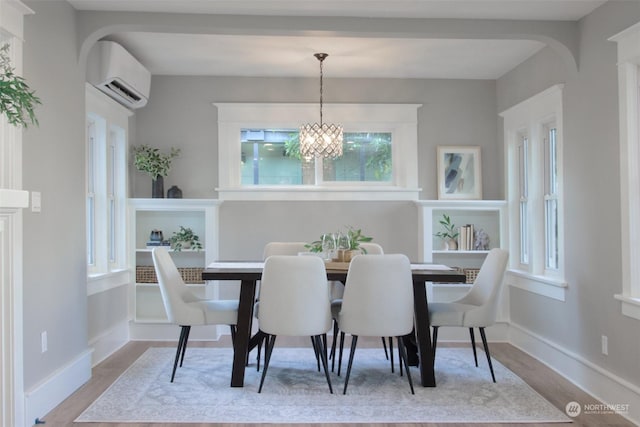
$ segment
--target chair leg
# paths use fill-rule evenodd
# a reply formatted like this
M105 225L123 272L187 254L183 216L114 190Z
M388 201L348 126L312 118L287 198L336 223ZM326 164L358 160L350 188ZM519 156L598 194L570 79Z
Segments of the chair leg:
M404 364L408 379L412 395L415 394L411 374L408 365L407 357L403 342L402 341L402 337L397 337L398 346L398 350L400 357L400 369L402 372L402 364Z
M230 326L230 330L232 343L232 347L234 347L235 343L235 340L237 329L236 325L228 325Z
M312 345L317 363L317 369L319 373L320 371L320 348L318 347L316 342L314 336L312 336L310 337L312 344Z
M262 339L258 341L257 346L256 368L257 371L259 371L260 367L260 361L262 349L263 341Z
M385 354L386 361L387 360L389 360L389 356L386 343L385 337L381 337L381 339L383 347Z
M190 332L191 326L184 326L185 329L186 327L186 331L185 336L183 341L181 358L180 363L180 367L182 367L185 353Z
M335 364L335 356L337 341L338 332L339 332L337 320L335 318L333 321L333 330L332 345L330 355L331 361L332 359L332 364L331 371L334 372Z
M494 372L492 365L491 358L485 333L484 328L485 327L481 327L479 328L484 348L489 366L493 382L495 383L496 382Z
M438 332L438 326L433 326L432 341L432 347L434 359L435 360L436 351Z
M270 360L272 351L276 340L276 335L267 335L268 339L265 350L265 358L263 371L259 387L258 393L262 393L261 392L266 375Z
M337 375L340 376L341 370L341 366L343 351L344 341L345 337L345 333L341 331L340 336L340 345L339 352L338 367L338 371Z
M343 394L346 394L347 387L350 374L357 343L358 337L357 335L352 335L351 351L350 354L349 359L346 376L345 379L345 383L344 387Z
M330 390L330 393L333 394L333 391L328 369L326 339L326 335L323 335L323 340L321 341L320 337L321 336L317 335L313 337L319 350L320 356L324 370L326 379Z
M473 328L469 328L471 343L472 346L475 363L475 366L478 367L477 353L476 348L475 340L475 336Z
M398 343L399 367L400 375L402 378L403 374L403 365L402 361L403 361L402 357L400 353L400 343ZM397 340L399 341L403 339L402 337L398 337ZM406 355L406 350L405 353Z
M175 357L174 362L170 383L174 381L175 374L178 364L179 359L182 352L182 348L186 331L187 326L181 326L181 329Z
M389 337L389 349L391 365L391 373L394 373L394 365L393 346L393 337Z

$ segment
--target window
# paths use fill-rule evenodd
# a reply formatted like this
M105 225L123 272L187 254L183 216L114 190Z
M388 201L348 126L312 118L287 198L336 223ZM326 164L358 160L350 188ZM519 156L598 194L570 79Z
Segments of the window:
M529 264L529 233L530 231L528 221L528 166L529 162L528 157L528 139L525 134L519 135L518 154L519 166L518 170L519 186L519 228L520 250L520 263L524 265Z
M323 159L319 158L308 161L301 157L299 149L299 131L295 129L241 129L241 143L242 185L312 185L323 182L391 182L392 153L391 148L392 133L388 132L344 132L343 156L336 159ZM322 170L322 174L316 175L315 170Z
M507 282L511 285L563 301L565 288L563 261L562 178L561 146L562 142L562 85L557 85L501 113L504 120L505 144L507 155L508 197L510 221L510 246L513 250Z
M557 148L557 129L554 124L545 125L544 144L544 180L545 228L545 268L556 271L559 267L559 249L558 244L559 240L558 211L558 168L557 159L558 155Z
M640 22L609 39L618 43L618 66L620 137L621 203L622 269L622 293L614 296L621 301L622 314L640 319L640 265L637 261L640 256Z
M90 294L115 286L128 283L126 244L126 206L127 132L129 111L119 105L91 86L87 84L86 172L86 224L87 254Z
M316 104L232 104L215 104L218 109L219 198L231 200L417 200L420 190L417 186L417 111L419 104L339 104L325 105L325 116L349 118L340 122L344 128L343 156L336 159L315 158L308 162L300 158L298 148L298 128L301 123L313 121L318 113Z

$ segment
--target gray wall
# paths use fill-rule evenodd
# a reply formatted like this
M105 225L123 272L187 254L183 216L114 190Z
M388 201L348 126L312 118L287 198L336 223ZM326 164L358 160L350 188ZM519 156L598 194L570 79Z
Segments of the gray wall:
M25 190L42 192L42 213L33 213L26 209L24 215L24 381L27 391L70 362L87 349L87 312L85 238L85 198L84 99L85 93L84 80L77 63L75 24L75 11L65 2L26 2L37 14L25 16L24 75L43 103L36 110L41 126L30 128L24 133L23 156L23 185ZM48 332L48 352L41 353L40 336L43 331Z
M184 197L203 198L217 197L213 189L218 186L217 155L217 109L211 104L217 102L318 102L318 79L153 76L149 104L136 112L135 144L147 143L167 150L172 146L182 147L182 156L175 161L169 176L165 178L165 188L175 184L183 190ZM421 199L437 199L436 182L436 145L481 145L482 153L484 199L502 198L500 175L495 173L502 165L496 120L496 100L495 81L396 79L335 79L325 78L324 102L329 103L405 103L424 104L418 111L418 144L419 186L423 189ZM133 197L150 197L151 184L147 176L134 170L132 174Z
M215 198L218 183L217 114L213 102L317 102L317 79L184 77L172 76L153 76L149 105L137 112L135 143L148 143L168 151L170 146L182 148L182 156L174 161L174 166L165 181L165 187L176 184L183 190L184 197ZM436 145L480 145L482 150L484 198L499 198L503 195L500 186L501 150L497 141L495 81L367 79L326 79L325 102L366 103L415 103L424 105L418 111L418 142L419 185L422 189L421 198L436 199ZM221 236L221 257L229 259L255 259L261 257L263 244L271 240L289 240L312 241L319 237L322 232L341 229L349 225L359 228L383 245L386 251L401 252L418 259L417 210L413 203L403 202L374 203L366 202L268 202L224 202L221 208L220 226ZM133 170L133 197L149 197L150 181L146 175Z
M616 44L606 39L640 20L640 2L609 2L582 20L579 72L568 74L554 53L545 49L497 81L498 106L501 111L556 83L565 83L563 104L564 118L564 144L566 275L569 285L566 302L560 302L511 288L511 317L512 321L635 384L640 384L640 372L637 365L640 358L640 332L638 321L621 315L620 302L614 300L613 295L621 292L621 265L619 167L619 131ZM609 356L601 355L601 335L608 335Z

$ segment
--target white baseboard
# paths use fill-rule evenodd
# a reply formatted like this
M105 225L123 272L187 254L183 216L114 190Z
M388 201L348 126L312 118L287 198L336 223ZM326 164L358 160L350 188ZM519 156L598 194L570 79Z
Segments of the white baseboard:
M520 325L511 323L509 330L509 342L516 347L542 362L551 369L603 403L611 405L628 405L628 411L618 413L635 424L640 426L640 388L585 359L581 356L566 349L528 330ZM576 402L582 405L596 403L597 402Z
M35 423L36 418L42 419L45 415L57 406L91 378L91 360L92 350L86 350L68 364L55 372L42 382L25 393L25 411L26 417L25 422L29 427Z
M97 365L126 344L129 340L129 324L128 320L124 320L114 326L100 335L89 340L89 346L93 349L92 360L92 367Z

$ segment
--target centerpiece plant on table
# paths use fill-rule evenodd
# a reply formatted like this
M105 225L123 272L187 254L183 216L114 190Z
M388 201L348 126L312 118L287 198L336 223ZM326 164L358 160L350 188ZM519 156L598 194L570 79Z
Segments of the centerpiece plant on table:
M354 256L358 253L367 253L366 249L360 246L361 243L370 242L374 239L363 234L361 229L355 229L354 227L348 226L346 232L330 233L324 233L320 239L304 245L311 252L317 253L328 252L337 252L342 251L342 257L341 259L348 262Z

